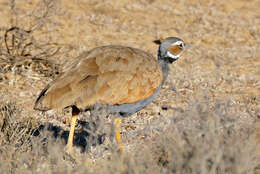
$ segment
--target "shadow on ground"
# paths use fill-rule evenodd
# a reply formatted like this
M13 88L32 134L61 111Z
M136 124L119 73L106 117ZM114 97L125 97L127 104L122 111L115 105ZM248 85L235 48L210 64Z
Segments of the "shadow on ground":
M95 123L93 123L82 121L78 121L77 129L75 130L74 139L73 144L74 142L74 146L80 147L81 151L84 152L91 146L101 145L104 141L105 134L99 134L95 133L96 127ZM50 123L46 123L48 124L41 125L34 131L33 136L38 137L43 134L43 141L47 142L49 138L53 138L56 140L62 140L61 142L67 143L69 135L69 131L68 130L64 130L62 127L54 125Z

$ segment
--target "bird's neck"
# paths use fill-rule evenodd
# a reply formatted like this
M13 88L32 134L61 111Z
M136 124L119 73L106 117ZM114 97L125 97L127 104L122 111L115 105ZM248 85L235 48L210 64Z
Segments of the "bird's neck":
M169 72L170 71L169 64L171 64L179 58L179 55L173 58L174 57L170 57L166 54L162 54L160 47L158 50L158 62L162 70L163 74L163 84L166 80Z
M170 69L169 70L169 65L168 64L165 60L158 57L158 62L162 70L163 74L163 81L162 83L163 85L166 80Z

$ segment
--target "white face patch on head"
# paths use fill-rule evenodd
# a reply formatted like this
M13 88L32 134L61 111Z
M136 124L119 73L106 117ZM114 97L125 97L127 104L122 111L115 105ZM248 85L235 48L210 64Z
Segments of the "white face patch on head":
M179 45L183 45L183 41L177 41L173 44L172 45L172 46Z
M171 46L171 47L167 48L170 50L167 51L167 56L171 58L176 60L177 59L179 58L183 49L184 45L183 41L178 41L174 42ZM171 48L172 48L174 49L169 49ZM174 54L175 53L177 54Z
M177 59L181 56L179 55L174 55L169 51L167 51L167 56L173 59Z

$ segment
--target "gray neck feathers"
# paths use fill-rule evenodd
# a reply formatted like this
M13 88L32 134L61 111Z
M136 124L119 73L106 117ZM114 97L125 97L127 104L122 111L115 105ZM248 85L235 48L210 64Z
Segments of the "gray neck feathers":
M169 70L170 70L168 64L168 63L161 59L160 61L159 59L159 64L162 70L163 74L163 83L162 83L163 85L166 80L168 76Z
M159 47L158 54L158 62L162 70L163 74L163 80L162 85L163 85L167 78L169 71L170 70L168 64L171 62L169 62L167 57L164 57L161 53L160 49Z

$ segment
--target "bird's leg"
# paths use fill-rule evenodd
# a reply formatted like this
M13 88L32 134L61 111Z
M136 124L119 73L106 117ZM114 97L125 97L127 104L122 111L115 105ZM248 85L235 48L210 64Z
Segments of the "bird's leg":
M67 149L70 153L72 151L73 141L74 134L74 130L76 125L77 118L80 111L79 110L77 107L73 106L72 109L72 113L71 124L70 129L69 136L67 144Z
M121 125L122 119L117 117L117 118L114 119L115 133L116 140L119 146L121 152L123 152L123 148L121 138L120 132L121 130Z
M67 143L67 147L70 152L72 150L73 142L74 131L77 119L77 115L72 115L71 122L70 130L69 135L68 142Z

